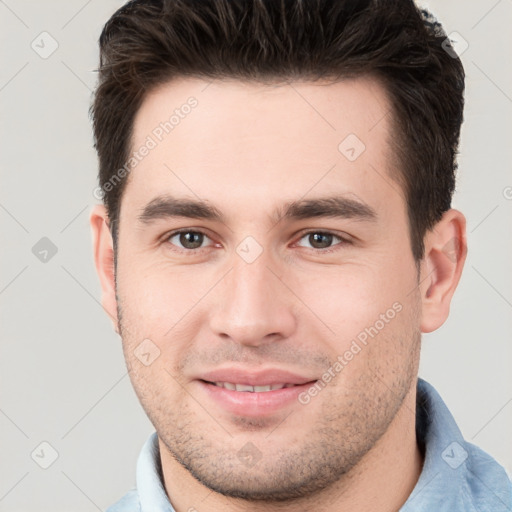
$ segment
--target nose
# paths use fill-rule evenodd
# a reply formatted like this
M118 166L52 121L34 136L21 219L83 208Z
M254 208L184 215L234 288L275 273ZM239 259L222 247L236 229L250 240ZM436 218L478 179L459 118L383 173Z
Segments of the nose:
M212 310L210 325L212 331L217 337L228 338L240 344L248 346L258 346L276 341L291 336L296 327L296 316L294 311L297 307L296 300L288 285L284 283L270 258L264 252L254 262L248 263L235 254L232 269L219 284L215 298L216 303Z

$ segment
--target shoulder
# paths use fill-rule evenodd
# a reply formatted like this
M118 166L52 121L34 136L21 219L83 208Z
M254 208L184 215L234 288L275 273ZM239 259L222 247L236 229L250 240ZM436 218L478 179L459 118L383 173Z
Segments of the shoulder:
M416 428L418 443L424 450L425 455L423 468L419 480L400 512L419 512L436 510L438 512L512 512L512 483L504 468L492 457L480 448L465 440L452 415L436 390L425 381L419 378L418 383Z
M107 508L106 512L140 512L141 509L138 491L134 488L132 489L126 494L118 501L114 504Z
M512 483L504 468L492 457L484 451L471 443L466 442L465 447L468 453L467 464L466 492L472 499L474 505L477 510L497 512L500 511L508 511L512 510Z

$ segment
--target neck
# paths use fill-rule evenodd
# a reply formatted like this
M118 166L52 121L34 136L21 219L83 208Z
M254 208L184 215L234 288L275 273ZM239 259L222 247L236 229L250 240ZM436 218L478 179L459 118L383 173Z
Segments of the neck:
M171 502L176 512L191 512L206 509L212 512L262 511L297 512L309 509L325 512L348 510L357 510L361 512L389 512L398 511L408 498L417 482L422 469L423 457L417 444L415 428L416 394L416 382L414 382L400 409L386 432L373 447L350 472L333 485L313 495L293 501L276 503L262 502L249 502L224 496L211 490L200 483L180 464L174 459L160 439L159 444L165 488Z

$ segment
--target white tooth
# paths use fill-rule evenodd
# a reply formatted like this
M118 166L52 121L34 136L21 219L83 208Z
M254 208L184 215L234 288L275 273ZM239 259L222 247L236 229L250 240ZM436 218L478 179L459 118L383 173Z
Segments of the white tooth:
M257 392L267 392L271 390L271 385L266 385L264 386L254 386L254 391Z
M276 385L271 385L271 390L276 390L284 388L286 386L283 384L274 384Z
M224 389L225 388L231 390L236 390L236 385L231 383L225 382L223 384Z
M224 387L223 382L214 382L215 385L219 387Z
M254 392L254 387L252 386L240 384L235 384L236 388L236 391L243 391L250 392Z

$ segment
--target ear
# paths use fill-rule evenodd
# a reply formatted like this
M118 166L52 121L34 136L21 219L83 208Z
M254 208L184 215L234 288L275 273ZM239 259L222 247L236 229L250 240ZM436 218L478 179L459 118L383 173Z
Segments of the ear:
M420 289L422 305L422 311L421 332L426 333L431 332L439 328L447 319L452 298L461 276L467 253L466 220L463 214L457 210L451 209L446 212L438 223L426 235L424 240L425 246L425 255L421 266L420 283Z
M102 304L103 308L112 320L115 331L119 334L119 330L117 314L117 305L115 287L115 279L114 258L113 241L109 226L109 220L105 206L101 205L95 205L90 215L94 252L94 259L102 290Z

